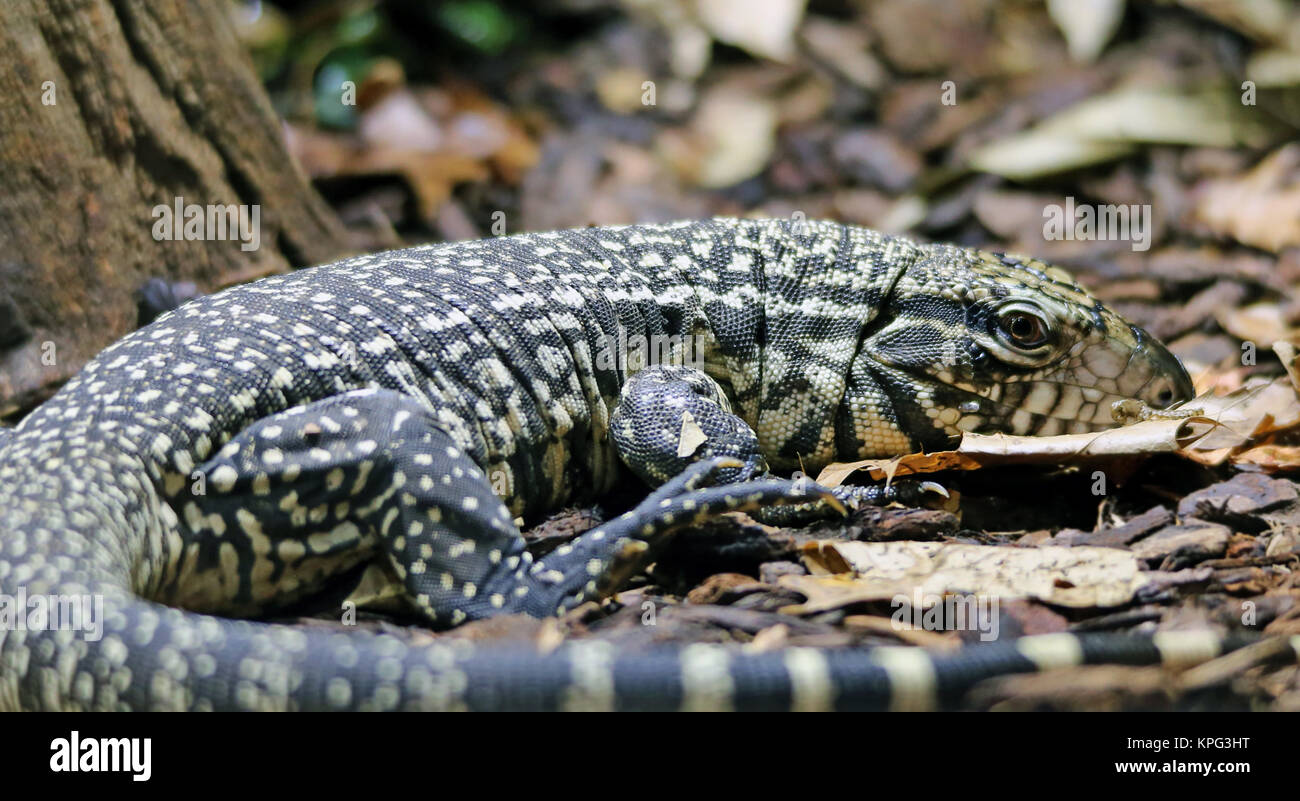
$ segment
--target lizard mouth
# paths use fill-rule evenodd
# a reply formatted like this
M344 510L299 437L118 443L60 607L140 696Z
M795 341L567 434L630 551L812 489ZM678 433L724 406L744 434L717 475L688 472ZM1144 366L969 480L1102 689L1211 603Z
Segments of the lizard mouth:
M952 426L959 431L985 434L998 433L1044 436L1048 435L1086 433L1103 430L1115 426L1110 405L1126 397L1090 387L1043 380L1005 385L997 399L966 392L958 407L963 413Z
M961 395L956 405L962 413L952 426L958 430L982 433L1002 432L1023 435L1046 435L1097 432L1116 426L1112 406L1115 402L1136 399L1153 409L1163 410L1194 397L1193 385L1184 368L1168 350L1140 329L1133 327L1138 346L1132 350L1124 370L1112 378L1102 378L1084 369L1065 370L1062 377L1005 382L982 394L954 387Z
M1128 326L1134 342L1111 347L1101 345L1073 354L1050 376L1038 376L1001 382L978 394L965 387L954 387L962 396L956 405L963 413L953 426L959 430L985 433L995 431L1024 435L1051 435L1101 431L1117 425L1111 406L1117 401L1138 400L1153 409L1163 410L1194 397L1194 387L1185 369L1173 354L1141 328Z
M1178 359L1164 346L1139 327L1130 326L1137 343L1130 362L1136 361L1149 365L1152 378L1130 396L1142 401L1153 409L1166 409L1175 404L1192 399L1195 395L1195 389L1190 377Z

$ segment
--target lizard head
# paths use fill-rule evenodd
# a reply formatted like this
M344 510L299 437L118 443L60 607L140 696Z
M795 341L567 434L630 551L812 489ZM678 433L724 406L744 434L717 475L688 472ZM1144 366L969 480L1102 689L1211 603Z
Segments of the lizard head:
M926 255L902 273L885 309L864 341L857 366L872 373L909 431L935 432L918 440L927 447L941 446L964 431L1042 435L1096 431L1114 425L1111 406L1115 401L1137 399L1158 410L1194 397L1192 383L1178 360L1159 342L1103 305L1063 270L1035 260L946 246L930 246Z

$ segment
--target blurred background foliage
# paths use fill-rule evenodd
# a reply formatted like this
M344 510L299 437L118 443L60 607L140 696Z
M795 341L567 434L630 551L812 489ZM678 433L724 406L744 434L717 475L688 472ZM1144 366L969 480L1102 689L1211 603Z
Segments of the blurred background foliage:
M1300 314L1294 290L1300 279L1300 8L1285 0L568 0L534 4L515 0L239 2L231 10L284 123L292 152L347 223L357 251L510 232L727 214L830 218L889 231L1038 255L1072 267L1104 299L1173 345L1203 382L1235 384L1250 370L1238 364L1242 339L1260 346L1295 337ZM1078 204L1148 204L1152 211L1152 248L1136 252L1128 241L1044 239L1044 209L1071 198Z

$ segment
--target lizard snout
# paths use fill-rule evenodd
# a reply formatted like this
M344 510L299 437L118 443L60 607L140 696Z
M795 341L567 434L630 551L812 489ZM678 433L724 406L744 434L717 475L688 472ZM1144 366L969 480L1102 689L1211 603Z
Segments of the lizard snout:
M1150 379L1132 395L1153 409L1166 409L1176 404L1192 399L1195 395L1195 390L1189 375L1175 356L1164 346L1138 326L1130 326L1137 342L1131 363L1143 362L1149 371Z

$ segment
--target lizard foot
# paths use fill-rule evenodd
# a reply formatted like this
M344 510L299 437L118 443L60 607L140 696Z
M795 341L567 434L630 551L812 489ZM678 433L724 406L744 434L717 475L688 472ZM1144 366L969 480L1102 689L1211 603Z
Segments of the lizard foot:
M934 503L935 499L947 499L950 495L944 487L933 481L912 482L908 481L881 485L858 486L846 485L831 489L830 493L839 503L838 507L822 502L767 507L750 513L751 517L766 525L777 526L796 526L857 511L868 506L884 506L895 503L912 507L927 507Z
M824 504L845 512L842 502L829 490L809 481L766 478L738 483L715 483L732 470L745 470L745 463L735 458L719 457L697 462L655 490L634 509L586 533L531 565L530 576L553 583L550 591L529 590L529 595L541 604L530 612L563 612L585 602L609 596L649 563L658 549L674 532L726 511L750 511L785 504Z

